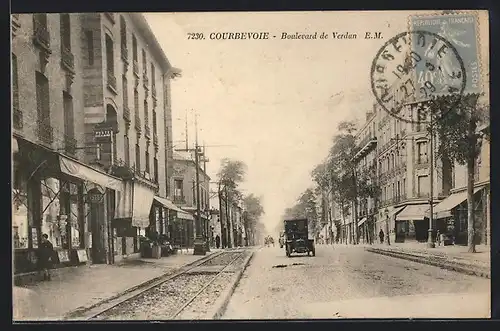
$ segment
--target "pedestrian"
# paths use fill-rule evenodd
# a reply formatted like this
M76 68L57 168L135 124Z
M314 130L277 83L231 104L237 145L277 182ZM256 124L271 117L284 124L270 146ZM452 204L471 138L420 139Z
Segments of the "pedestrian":
M441 246L441 234L439 230L437 230L436 237L436 242L437 246Z
M40 257L39 262L41 271L43 275L43 280L51 280L50 269L52 268L54 251L52 243L48 239L48 235L43 233L41 243L39 249Z
M219 249L220 245L220 236L218 235L217 234L215 238L216 248Z
M384 233L382 229L381 229L379 233L380 243L382 244L384 241Z

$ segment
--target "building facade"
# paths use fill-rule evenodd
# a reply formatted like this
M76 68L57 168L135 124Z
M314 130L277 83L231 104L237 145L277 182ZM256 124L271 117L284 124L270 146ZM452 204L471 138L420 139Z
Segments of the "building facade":
M82 44L81 35L80 14L21 14L12 16L12 71L13 185L12 190L14 262L15 274L37 270L38 252L42 236L46 234L56 250L55 263L57 267L87 263L106 263L109 259L106 237L107 229L105 220L112 215L114 193L123 189L121 180L85 162L84 91L85 79L83 73L84 59L80 56Z

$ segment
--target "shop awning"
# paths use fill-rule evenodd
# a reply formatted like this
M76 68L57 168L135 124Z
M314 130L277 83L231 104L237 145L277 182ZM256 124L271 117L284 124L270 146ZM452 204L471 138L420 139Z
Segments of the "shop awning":
M367 221L367 217L363 217L358 223L358 226L361 226L363 224Z
M154 200L161 204L164 207L170 210L182 213L184 213L184 211L178 207L172 202L165 198L154 196Z
M398 221L417 220L423 220L424 218L428 213L430 205L428 204L417 204L415 205L409 205L405 206L403 210L396 216L396 220Z
M133 190L132 226L138 227L143 229L149 227L149 217L154 196L153 190L144 185L134 181Z
M186 212L178 212L177 214L177 218L187 220L194 221L194 217L193 215Z
M61 172L74 177L85 180L116 191L122 191L123 187L123 183L121 179L115 177L105 173L101 171L90 167L78 161L69 158L59 153L59 164Z
M455 193L454 193L449 196L436 205L433 210L436 219L449 217L452 216L451 211L455 207L463 202L467 199L467 190ZM481 190L484 186L480 187L474 188L474 194Z

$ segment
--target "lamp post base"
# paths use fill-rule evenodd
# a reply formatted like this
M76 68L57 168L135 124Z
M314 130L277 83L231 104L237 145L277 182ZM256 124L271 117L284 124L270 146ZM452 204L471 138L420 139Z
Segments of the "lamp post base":
M205 243L202 238L196 238L194 242L194 246L193 255L206 255L206 248Z
M429 228L428 233L427 248L435 248L435 242L434 242L432 237L433 231L434 230L430 229Z

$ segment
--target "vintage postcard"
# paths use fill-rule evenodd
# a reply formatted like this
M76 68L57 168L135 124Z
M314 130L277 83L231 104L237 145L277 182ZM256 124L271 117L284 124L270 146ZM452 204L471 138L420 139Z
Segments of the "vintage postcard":
M178 320L398 318L490 318L490 218L489 20L487 11L448 10L444 11L358 11L143 13L36 13L11 15L12 123L12 253L14 322L33 320Z

